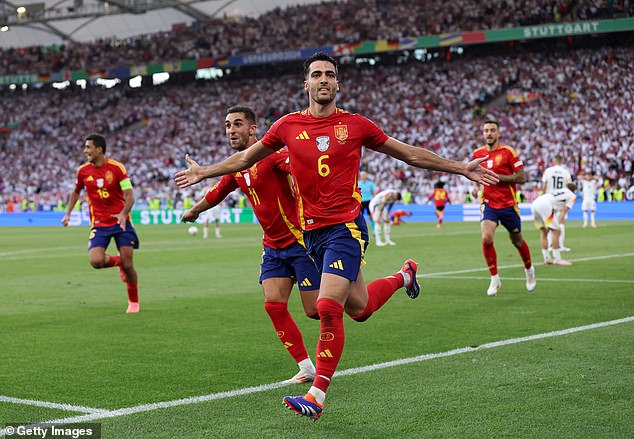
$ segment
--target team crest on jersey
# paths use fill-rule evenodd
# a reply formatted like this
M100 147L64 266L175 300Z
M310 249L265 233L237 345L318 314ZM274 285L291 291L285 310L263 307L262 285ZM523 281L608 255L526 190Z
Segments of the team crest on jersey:
M340 142L344 142L348 137L348 129L347 125L337 125L335 126L334 127L334 131L336 139Z
M318 136L316 139L317 147L320 152L324 152L329 148L330 140L329 136Z
M114 176L111 171L107 171L105 176L107 185L108 184L112 184L113 180L114 180Z
M97 186L100 188L102 188L104 185L104 180L103 178L100 178L96 179Z

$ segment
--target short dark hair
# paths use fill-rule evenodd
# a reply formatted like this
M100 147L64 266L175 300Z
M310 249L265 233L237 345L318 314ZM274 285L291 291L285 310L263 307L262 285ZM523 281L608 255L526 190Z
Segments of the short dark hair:
M440 181L439 181L435 183L434 187L437 188L443 188L445 184L444 182Z
M329 62L333 64L335 69L335 73L338 77L338 64L337 60L333 57L322 51L315 53L308 58L304 61L303 66L304 78L309 74L311 64L316 61L325 61Z
M91 134L84 139L87 141L92 141L95 146L98 147L102 148L104 155L106 152L106 140L104 136L99 134Z
M237 105L231 107L227 109L226 114L239 113L243 113L248 121L252 125L256 125L256 115L254 110L250 107L246 106Z
M483 122L483 125L488 124L495 124L499 129L499 124L496 120L490 119L488 119Z

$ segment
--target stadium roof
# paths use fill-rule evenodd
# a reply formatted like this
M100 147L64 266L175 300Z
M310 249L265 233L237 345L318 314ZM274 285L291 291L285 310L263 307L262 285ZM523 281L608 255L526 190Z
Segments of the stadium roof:
M86 42L106 37L114 37L123 38L138 35L171 30L174 24L189 23L226 15L239 15L258 16L274 8L298 4L316 3L322 0L122 0L0 0L0 27L7 25L9 30L0 32L0 47L23 47L56 44L71 42ZM20 14L16 11L22 5L27 11Z

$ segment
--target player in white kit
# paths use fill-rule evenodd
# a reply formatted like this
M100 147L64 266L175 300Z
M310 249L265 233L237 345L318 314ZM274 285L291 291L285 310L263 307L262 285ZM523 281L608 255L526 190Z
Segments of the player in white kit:
M563 159L561 155L556 154L553 159L553 166L546 169L542 177L542 185L541 194L550 193L552 194L563 189L572 181L571 175L567 168L562 165ZM560 251L569 251L571 250L564 245L565 234L564 218L560 221L559 244ZM552 233L548 240L550 248L552 245Z
M375 195L370 202L369 209L372 219L375 223L374 231L376 244L377 246L396 245L391 239L391 223L389 215L389 212L393 204L401 198L400 192L392 189L386 189ZM381 240L381 229L383 229L385 240Z
M583 228L588 227L588 212L590 212L590 221L591 227L596 228L595 216L597 192L601 184L600 179L590 172L586 172L582 178L580 178L582 195Z
M546 193L540 196L532 203L531 208L534 218L536 227L540 230L541 234L540 238L544 264L569 265L573 263L561 259L559 244L560 221L562 221L569 209L573 206L576 199L575 193L576 185L570 182L567 187L553 193ZM552 233L552 253L553 257L551 259L548 243L548 234L550 230Z

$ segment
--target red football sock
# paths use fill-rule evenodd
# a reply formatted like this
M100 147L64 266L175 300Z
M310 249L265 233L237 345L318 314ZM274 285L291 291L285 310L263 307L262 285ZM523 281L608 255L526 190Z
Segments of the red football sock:
M270 318L280 340L284 346L297 363L309 357L303 341L302 335L293 318L288 311L287 304L282 302L272 302L264 301L264 307Z
M532 265L531 256L529 247L525 240L523 240L522 244L518 251L524 263L524 268L529 269Z
M108 267L119 266L120 264L120 256L118 256L108 255L108 261L107 261L105 266Z
M134 284L126 283L127 289L128 299L129 301L134 303L138 303L138 284Z
M404 286L404 279L402 273L396 273L392 275L384 278L377 279L367 284L368 298L368 302L366 307L360 315L350 317L355 320L361 322L365 321L376 311L380 308L391 298L395 291Z
M495 248L493 243L488 244L483 242L482 247L483 253L491 275L492 277L498 273L497 262L497 256Z
M326 392L342 354L343 350L345 337L343 321L343 314L344 310L343 306L333 300L327 298L323 298L318 300L316 305L320 316L320 337L317 344L316 357L316 375L313 386L325 392Z

